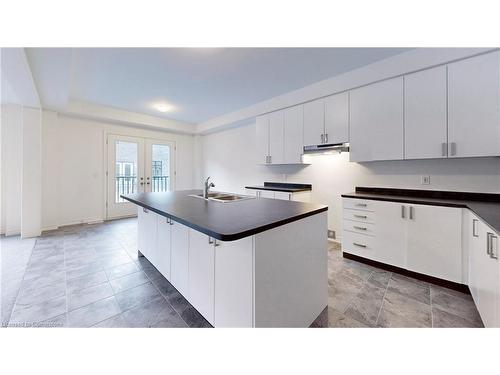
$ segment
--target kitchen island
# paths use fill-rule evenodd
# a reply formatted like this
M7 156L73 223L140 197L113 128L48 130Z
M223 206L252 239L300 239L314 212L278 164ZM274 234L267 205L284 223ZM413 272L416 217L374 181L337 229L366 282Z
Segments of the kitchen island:
M138 205L138 251L150 261L195 308L215 327L308 327L327 305L327 206L314 204L250 197L227 202L217 201L200 197L202 190L186 190L166 193L141 193L122 196L127 200Z

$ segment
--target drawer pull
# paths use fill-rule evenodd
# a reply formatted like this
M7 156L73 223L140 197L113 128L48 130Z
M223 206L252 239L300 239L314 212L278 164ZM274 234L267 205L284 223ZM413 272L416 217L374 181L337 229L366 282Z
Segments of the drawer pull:
M359 203L354 206L363 207L367 207L367 204Z
M475 237L479 237L479 236L476 230L477 226L475 225L479 222L478 221L477 219L473 219L472 226L472 235Z
M498 259L498 254L494 251L493 246L494 240L496 240L499 238L493 234L491 234L490 239L490 257L493 259ZM496 241L495 242L496 244Z
M367 229L366 227L354 226L353 227L354 229L366 231Z
M143 208L143 212L146 213L150 212L145 208Z
M353 245L364 248L368 247L365 245L353 242Z
M358 215L354 214L353 216L357 218L367 219L367 216L365 215Z

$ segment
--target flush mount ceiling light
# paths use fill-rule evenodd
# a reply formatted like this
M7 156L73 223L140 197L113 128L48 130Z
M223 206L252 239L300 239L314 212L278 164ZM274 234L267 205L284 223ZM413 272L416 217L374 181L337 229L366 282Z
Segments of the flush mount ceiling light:
M162 104L156 104L155 107L158 111L163 113L171 110L171 106L170 106L166 104L160 103Z

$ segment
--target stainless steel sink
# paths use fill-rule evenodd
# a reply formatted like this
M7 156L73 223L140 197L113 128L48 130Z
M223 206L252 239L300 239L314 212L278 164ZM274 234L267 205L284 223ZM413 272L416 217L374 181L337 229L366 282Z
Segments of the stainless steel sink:
M239 195L228 193L217 192L213 192L208 194L208 199L206 200L210 200L224 203L243 200L248 199L252 199L256 197L251 196ZM191 195L189 196L194 197L204 199L203 194L199 194L195 195Z

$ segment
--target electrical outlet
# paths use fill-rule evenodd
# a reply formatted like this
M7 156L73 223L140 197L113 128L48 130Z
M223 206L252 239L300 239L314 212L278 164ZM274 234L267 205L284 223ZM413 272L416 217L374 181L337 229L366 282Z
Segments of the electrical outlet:
M333 239L337 238L336 237L335 231L333 230L328 230L327 234L328 238Z
M424 185L430 185L430 176L421 176L421 184Z

